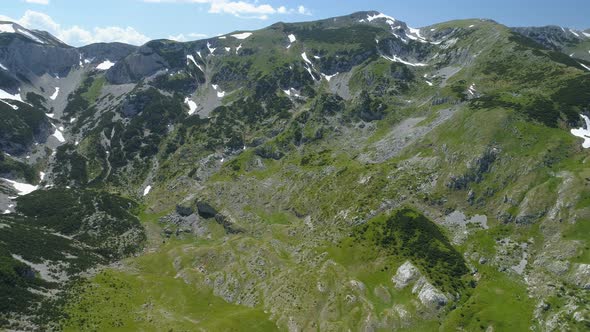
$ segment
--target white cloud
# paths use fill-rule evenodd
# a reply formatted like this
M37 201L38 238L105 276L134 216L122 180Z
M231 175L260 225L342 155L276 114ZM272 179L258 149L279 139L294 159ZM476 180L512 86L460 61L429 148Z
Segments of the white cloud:
M209 5L208 13L225 14L229 14L237 17L246 18L268 19L269 15L280 14L294 14L311 15L311 13L308 9L301 5L296 8L289 9L284 6L274 7L268 4L259 4L258 0L253 1L255 2L247 1L209 0L143 0L144 2L155 3L184 3L207 4Z
M207 36L206 34L198 33L190 33L186 35L181 33L175 36L173 35L168 36L168 39L181 42L195 40L206 38Z
M70 27L63 27L48 15L37 11L27 10L23 16L19 19L13 19L0 15L0 20L6 20L13 21L29 29L37 29L47 31L66 43L77 46L100 42L120 42L137 45L143 44L151 39L131 27L119 27L115 26L105 27L95 27L90 31L75 25Z
M49 4L49 0L25 0L26 3L39 4L43 5L47 5Z

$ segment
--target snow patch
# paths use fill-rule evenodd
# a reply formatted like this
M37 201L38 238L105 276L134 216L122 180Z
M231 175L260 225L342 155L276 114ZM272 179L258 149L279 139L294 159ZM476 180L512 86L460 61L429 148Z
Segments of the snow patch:
M242 40L247 38L251 36L253 34L250 32L245 32L243 33L230 35L233 37Z
M65 139L62 132L63 128L64 127L59 127L61 128L55 128L55 132L51 135L53 136L60 142L62 143L65 142Z
M572 129L570 131L572 135L573 135L584 139L584 143L583 141L582 146L584 148L590 148L590 119L585 115L579 115L584 119L586 126L586 128L580 127L582 128Z
M296 38L294 34L289 34L291 35L288 35L289 42L292 43L296 41Z
M189 61L193 61L191 62L204 73L204 71L202 67L197 63L192 55L188 55L186 56L187 60L187 64L189 64Z
M475 83L472 83L468 89L468 93L472 96L475 96L476 92L477 92Z
M590 67L587 66L581 63L579 63L579 64L589 71L590 71Z
M580 35L573 30L571 29L568 30L577 37L580 37Z
M7 67L6 67L0 63L0 68L4 70L8 71Z
M1 102L9 106L15 110L18 110L18 106L14 105L11 104L3 100L0 100L0 102Z
M393 57L389 57L384 55L380 55L384 58L393 62L397 62L411 66L417 67L428 66L428 64L422 63L412 63L404 60L394 55Z
M219 36L221 37L217 37L220 39L226 39L226 36Z
M196 103L193 101L188 97L186 97L184 101L184 103L188 105L189 109L188 114L191 115L196 111L197 107Z
M148 185L144 190L143 192L143 196L145 196L150 192L152 187L150 186L152 185Z
M207 43L207 47L210 53L213 54L216 49L217 48L211 48L211 45L208 41Z
M97 66L96 69L101 70L107 70L111 68L111 67L115 65L116 64L112 62L107 59L107 60L104 61Z
M23 101L20 95L20 89L19 92L13 95L1 89L0 90L0 99L7 99L14 100L18 101L23 102Z
M50 97L51 100L56 100L57 97L59 93L60 88L58 86L57 88L56 86L55 91Z
M371 22L376 19L381 18L395 22L396 20L396 19L390 16L386 15L382 13L379 13L375 15L368 15L367 18L368 21Z
M309 59L306 54L306 52L303 52L301 55L301 56L305 62L311 65L312 67L313 65L313 64Z
M30 31L24 30L19 28L17 32L23 35L36 42L43 44L45 44L44 42L29 32Z
M338 72L332 75L328 75L321 73L322 77L323 77L329 82L331 79L332 78L339 74Z
M427 80L425 81L427 85L428 83L429 86L433 86L433 83Z
M238 54L238 51L242 48L242 44L241 44L236 48L236 52L235 50L236 54Z
M14 28L13 24L0 24L0 33L14 33L16 32Z
M583 35L589 38L590 38L590 33L582 32Z
M229 47L225 47L226 52L230 52L231 48Z
M7 179L3 178L2 180L3 180L11 184L16 191L19 196L26 195L38 189L38 186L31 185L26 183L21 183Z

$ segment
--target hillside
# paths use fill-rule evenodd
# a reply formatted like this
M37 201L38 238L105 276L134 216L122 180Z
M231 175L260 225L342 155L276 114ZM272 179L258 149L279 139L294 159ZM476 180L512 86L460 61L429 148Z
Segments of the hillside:
M568 53L587 46L588 37L573 30L557 39L554 28L509 28L490 20L458 20L415 29L392 17L371 10L314 22L274 24L257 31L239 31L190 43L156 39L138 47L117 43L69 47L47 33L29 30L9 22L0 22L0 209L0 267L2 293L0 326L9 329L54 330L306 330L583 331L589 328L590 273L588 136L590 108L590 57Z

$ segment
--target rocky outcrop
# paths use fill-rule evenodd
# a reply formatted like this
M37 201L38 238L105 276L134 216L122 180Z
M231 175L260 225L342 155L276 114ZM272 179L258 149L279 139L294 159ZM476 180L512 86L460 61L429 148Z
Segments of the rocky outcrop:
M392 279L393 282L397 288L401 289L413 284L412 291L413 294L417 294L419 301L425 306L432 309L437 309L447 304L449 300L447 296L427 281L427 280L420 272L410 261L407 261L400 266Z
M142 46L134 53L128 56L124 59L118 62L110 69L106 72L106 77L109 82L113 84L122 84L135 82L143 78L154 74L158 71L167 68L167 62L149 46Z
M418 280L421 276L419 270L409 261L407 261L399 267L394 277L392 277L392 281L396 286L396 288L404 288L410 284Z

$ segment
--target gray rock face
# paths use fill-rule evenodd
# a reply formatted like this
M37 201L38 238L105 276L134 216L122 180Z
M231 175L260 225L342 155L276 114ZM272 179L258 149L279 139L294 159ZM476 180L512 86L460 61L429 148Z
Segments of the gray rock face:
M93 59L93 62L96 63L101 62L105 60L109 60L113 62L117 62L121 60L138 49L138 47L136 46L116 42L114 43L98 43L92 44L78 48L83 57Z
M432 308L438 308L443 306L448 303L448 298L440 291L431 284L427 282L423 276L415 285L412 290L413 293L418 293L418 297L423 305Z
M413 294L417 294L419 301L425 306L432 309L437 309L447 304L449 300L447 296L427 281L427 280L420 272L410 261L407 261L399 267L396 273L392 278L392 282L396 285L396 288L404 288L413 283L412 292Z
M576 35L571 30L556 26L547 26L543 27L523 27L511 28L513 31L518 33L535 41L546 48L558 51L561 51L565 46L578 43L586 38L581 34Z
M109 82L113 84L122 84L134 82L144 77L152 75L158 71L166 68L167 67L165 59L156 53L148 46L142 46L134 53L128 56L124 59L118 62L110 69L106 72L106 77Z
M418 269L409 261L407 261L399 267L394 277L392 277L392 281L396 286L396 288L403 288L416 281L422 276Z
M63 76L67 76L71 68L79 64L79 54L76 48L57 47L52 45L38 44L26 39L14 38L8 45L0 46L0 62L12 72L19 73L19 76L29 79L46 74Z

